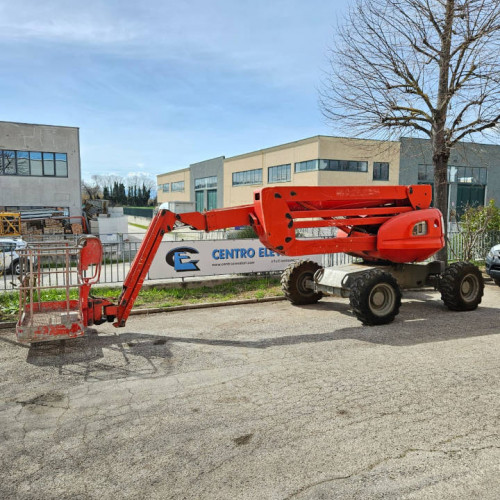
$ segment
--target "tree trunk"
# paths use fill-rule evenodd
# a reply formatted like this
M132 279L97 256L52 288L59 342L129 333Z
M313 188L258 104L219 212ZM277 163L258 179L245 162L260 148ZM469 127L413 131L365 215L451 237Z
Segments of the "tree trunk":
M443 220L444 224L443 231L446 239L448 224L448 182L447 178L448 164L450 153L445 146L440 152L436 152L433 156L434 172L434 205L440 209L443 215ZM447 262L447 249L446 246L436 254L438 259Z
M431 134L433 155L434 172L435 206L440 209L443 215L444 226L443 229L445 237L447 237L448 217L448 180L447 176L448 162L450 154L449 135L446 129L446 123L448 107L449 75L451 55L451 42L453 31L453 24L455 4L455 0L446 0L446 10L444 24L442 28L441 41L441 50L439 56L439 79L437 100L437 104L434 113L434 121ZM445 247L437 253L437 259L447 262L447 257L446 238L445 241Z

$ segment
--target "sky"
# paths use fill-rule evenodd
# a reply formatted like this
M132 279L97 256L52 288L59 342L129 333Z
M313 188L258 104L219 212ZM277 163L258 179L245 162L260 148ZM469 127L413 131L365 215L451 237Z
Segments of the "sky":
M117 174L125 177L129 173L144 172L154 175L188 167L192 163L220 156L228 157L320 134L330 135L335 132L322 116L318 103L318 92L328 67L328 49L332 44L337 19L347 7L343 0L176 0L44 0L18 0L14 3L3 0L0 4L0 120L80 127L82 178L89 180L93 174Z

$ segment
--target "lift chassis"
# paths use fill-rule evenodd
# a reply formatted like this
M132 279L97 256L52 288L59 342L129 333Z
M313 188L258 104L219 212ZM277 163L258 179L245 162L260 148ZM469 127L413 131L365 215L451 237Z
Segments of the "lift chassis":
M364 324L377 325L391 322L398 313L401 303L401 290L433 286L441 292L441 297L448 309L462 311L475 309L481 301L484 287L482 276L477 267L467 262L454 263L446 269L443 262L428 260L444 246L443 219L440 211L431 207L431 187L427 185L393 186L267 187L254 191L253 204L200 212L176 214L161 206L150 225L123 285L122 292L116 303L92 296L89 287L98 280L101 255L99 239L88 237L79 241L81 260L78 266L80 289L79 303L83 325L88 326L110 320L116 328L124 326L164 235L178 227L184 226L205 231L249 225L253 227L262 244L280 255L298 256L344 252L357 257L360 262L346 266L323 268L311 260L299 260L290 265L282 274L282 286L285 296L293 305L314 304L326 294L335 294L349 298L354 315ZM17 328L26 323L26 311L42 309L42 305L23 304ZM328 228L327 236L304 238L303 231L312 228ZM31 339L44 340L52 338L45 328L43 338L32 332ZM25 293L24 297L40 295ZM85 278L88 270L92 278Z

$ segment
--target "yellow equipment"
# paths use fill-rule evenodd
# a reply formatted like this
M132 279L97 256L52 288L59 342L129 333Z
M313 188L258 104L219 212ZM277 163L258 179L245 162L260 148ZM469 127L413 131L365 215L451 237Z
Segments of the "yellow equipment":
M0 212L0 236L21 236L21 217L20 213L10 212Z

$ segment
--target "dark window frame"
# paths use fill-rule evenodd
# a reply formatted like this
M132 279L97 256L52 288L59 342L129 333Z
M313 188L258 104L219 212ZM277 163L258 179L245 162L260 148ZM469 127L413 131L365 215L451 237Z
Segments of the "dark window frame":
M373 165L373 180L380 181L389 181L390 162L374 162Z
M314 160L308 160L300 162L296 162L294 165L294 169L295 173L299 173L313 171L336 171L345 172L364 173L368 172L368 162L360 160L349 160L327 159L316 159Z
M236 187L248 185L262 185L263 181L263 168L253 169L235 172L232 173L232 186ZM242 178L241 182L234 180L240 177ZM259 175L258 174L260 171L260 180L258 179ZM246 179L248 176L248 180Z
M185 182L184 180L182 181L171 182L171 192L184 192L185 190ZM182 185L182 189L178 189L177 186L178 185ZM174 186L175 184L175 188Z
M197 190L210 189L217 188L218 186L218 177L216 176L205 176L207 177L198 178L194 179L194 189Z
M291 182L291 163L285 164L272 166L268 167L268 183L278 183ZM276 172L277 174L276 179L271 179L271 176ZM283 170L285 173L284 179L282 174Z
M68 178L69 174L67 153L43 151L9 150L2 149L0 151L0 176L40 177L61 178ZM5 173L5 153L13 153L13 159L14 163L13 168L13 172ZM40 162L41 172L40 174L33 174L32 161ZM24 166L25 168L27 165L27 173L20 173L19 160L23 160ZM53 174L46 173L45 163L53 165ZM65 164L64 170L66 175L58 175L58 168L60 168L62 163ZM44 158L44 155L52 155L52 160ZM39 155L41 158L32 158L32 155Z

